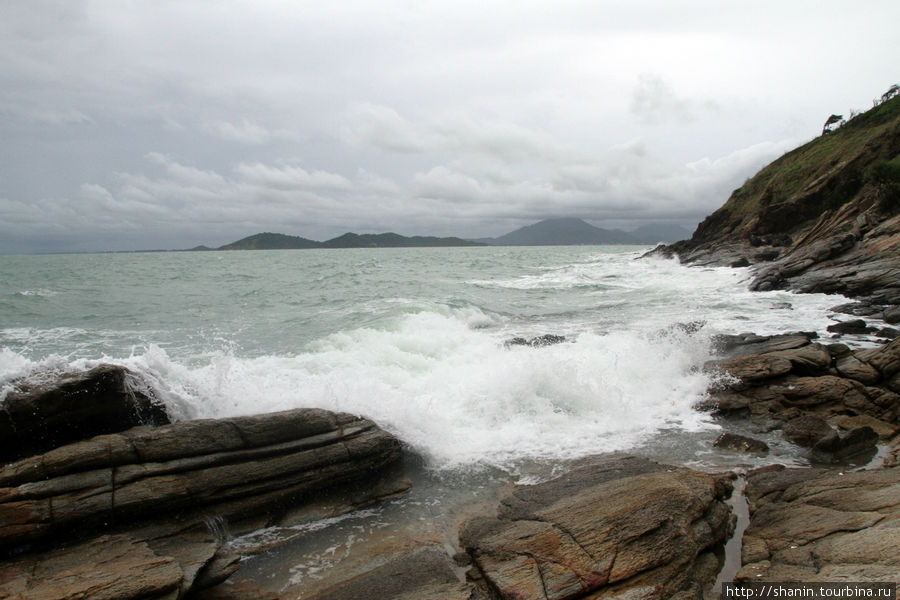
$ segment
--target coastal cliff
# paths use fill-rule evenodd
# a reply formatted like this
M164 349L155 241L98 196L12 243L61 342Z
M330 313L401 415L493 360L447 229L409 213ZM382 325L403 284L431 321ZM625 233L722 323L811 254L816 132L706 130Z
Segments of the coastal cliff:
M676 255L687 264L755 267L751 290L788 289L803 292L840 293L884 305L900 305L900 99L894 87L875 107L777 159L733 192L725 204L702 221L691 238L657 250L665 255Z

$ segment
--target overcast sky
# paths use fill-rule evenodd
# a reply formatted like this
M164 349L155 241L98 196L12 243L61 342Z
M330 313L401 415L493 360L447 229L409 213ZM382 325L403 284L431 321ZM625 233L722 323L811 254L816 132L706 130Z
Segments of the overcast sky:
M866 108L900 77L900 1L759 0L740 2L663 0L499 1L101 0L1 0L0 5L0 252L115 250L217 246L257 232L273 231L322 240L347 232L493 237L550 216L579 216L599 226L630 228L649 222L675 222L691 229L767 162L817 135L828 115Z

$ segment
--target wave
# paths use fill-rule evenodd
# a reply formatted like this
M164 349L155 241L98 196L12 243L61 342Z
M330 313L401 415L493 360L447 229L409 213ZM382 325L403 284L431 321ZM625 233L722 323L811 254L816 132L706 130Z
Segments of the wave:
M662 335L628 329L602 334L583 332L563 343L541 348L505 346L506 329L482 326L493 319L473 308L407 313L392 322L338 332L316 340L301 353L239 357L232 348L214 349L190 361L174 359L160 346L148 345L127 356L70 360L56 355L34 362L9 349L0 350L0 378L8 382L15 377L60 368L88 369L101 362L119 363L136 371L176 419L224 417L312 406L367 416L398 436L436 470L511 465L518 461L574 458L600 452L626 450L646 441L661 429L697 430L714 427L708 416L694 408L712 382L699 366L709 357L705 340L676 331Z

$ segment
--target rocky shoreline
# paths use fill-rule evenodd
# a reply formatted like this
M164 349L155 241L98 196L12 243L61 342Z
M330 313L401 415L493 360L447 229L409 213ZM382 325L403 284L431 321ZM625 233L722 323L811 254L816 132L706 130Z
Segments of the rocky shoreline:
M872 348L852 350L842 343L799 333L763 337L750 334L717 338L720 357L705 368L727 374L710 394L709 407L724 420L771 432L807 449L812 468L763 467L746 473L710 473L633 456L603 455L566 466L563 475L530 485L510 484L494 500L464 508L454 531L439 536L390 534L370 547L361 546L346 573L339 572L290 597L342 600L354 598L466 599L687 598L712 597L736 520L729 502L735 477L743 477L750 516L734 581L886 581L900 573L900 468L900 339ZM230 541L243 533L335 517L410 491L401 442L362 417L309 409L228 419L163 423L151 397L141 397L128 382L134 375L120 367L104 366L79 376L69 375L12 396L21 421L7 420L8 446L16 446L15 435L29 435L63 398L83 400L93 393L102 406L123 405L120 422L50 448L30 446L29 456L6 459L0 473L0 598L199 598L217 600L281 597L280 592L236 573L243 557L276 551L285 539L238 548ZM717 446L764 455L767 449L758 439L726 433ZM860 471L851 464L867 464L878 451L880 459Z

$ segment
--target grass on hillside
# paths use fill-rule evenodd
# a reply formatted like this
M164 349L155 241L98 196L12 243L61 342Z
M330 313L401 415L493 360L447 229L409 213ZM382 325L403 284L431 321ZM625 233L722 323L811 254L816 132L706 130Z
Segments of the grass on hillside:
M868 144L894 127L900 129L900 95L889 100L855 117L833 132L825 134L789 152L772 162L733 193L725 207L733 218L743 220L757 214L761 204L775 205L791 202L812 183L833 168L853 159L872 149ZM862 172L849 176L828 195L826 208L834 208L851 199L863 182Z

